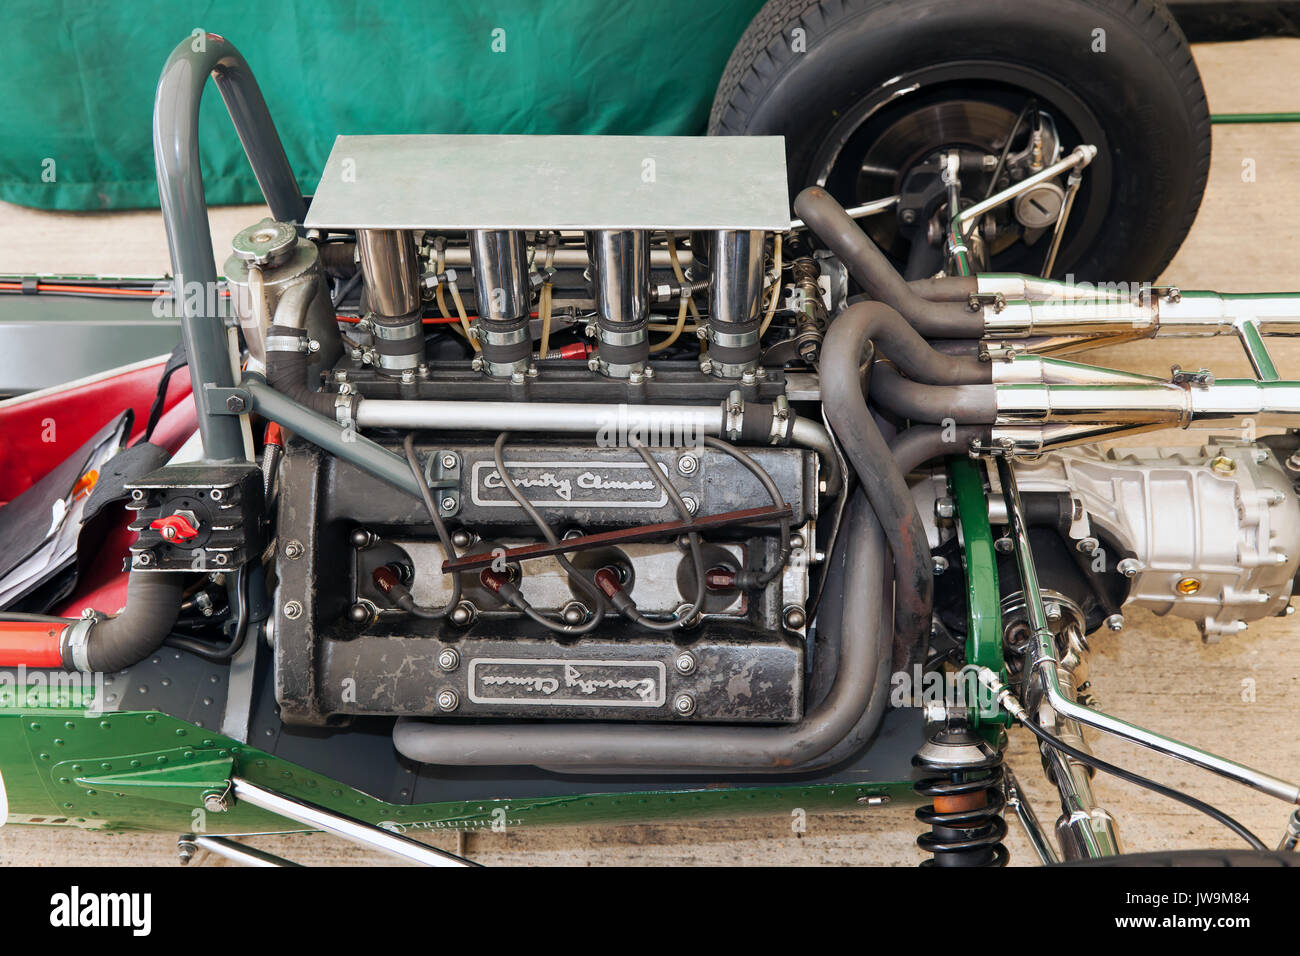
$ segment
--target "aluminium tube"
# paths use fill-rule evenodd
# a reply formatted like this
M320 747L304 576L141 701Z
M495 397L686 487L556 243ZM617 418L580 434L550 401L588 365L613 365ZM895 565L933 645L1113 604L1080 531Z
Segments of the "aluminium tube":
M161 208L166 230L194 396L205 458L209 460L242 460L246 457L241 419L213 411L205 386L232 387L235 381L228 334L220 314L217 279L201 169L198 137L200 100L208 75L213 77L275 221L301 223L307 208L254 76L235 46L216 34L207 33L198 38L187 36L173 51L163 69L156 92L153 125L154 151Z
M1037 645L1032 667L1041 673L1045 700L1060 716L1192 764L1292 804L1300 804L1300 787L1281 779L1179 741L1168 738L1080 704L1062 691L1054 638L1050 630L1028 536L1020 495L1013 470L1005 457L998 457L997 462L999 477L1006 503L1009 531L1021 580L1021 589L1026 598L1025 607L1032 638ZM988 676L981 671L981 680L989 684Z
M844 620L859 623L845 638L840 666L828 695L796 723L778 727L691 726L682 724L457 724L408 718L399 719L394 732L394 747L407 758L422 763L448 765L528 765L611 773L613 768L696 768L702 772L738 769L799 770L834 747L857 726L877 682L872 627L861 624L879 621L880 582L886 579L887 565L884 536L869 510L863 507L866 517L848 545L856 550L846 569Z
M818 187L808 187L796 197L794 207L810 228L845 264L853 277L875 298L893 307L922 335L939 338L980 338L984 331L983 315L969 310L962 302L933 302L918 294L890 263L883 253L829 193Z

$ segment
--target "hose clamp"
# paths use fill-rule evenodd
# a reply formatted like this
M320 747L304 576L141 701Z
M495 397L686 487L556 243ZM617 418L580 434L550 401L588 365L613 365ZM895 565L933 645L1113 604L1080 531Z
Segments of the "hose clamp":
M739 389L730 392L723 406L723 430L728 440L737 442L741 436L745 404L742 393Z
M336 395L334 408L336 421L342 426L349 429L354 427L353 414L353 406L354 400L352 395L346 392L341 391Z
M780 394L773 403L770 436L770 445L783 445L788 443L792 420L793 420L786 395Z
M598 327L598 338L601 343L614 346L634 346L645 342L647 338L647 331L644 325L630 331L612 331L603 327Z
M91 672L88 657L88 645L90 632L99 619L97 615L92 614L81 618L65 628L60 638L60 652L64 661L71 661L72 667L81 672Z
M370 331L376 340L393 341L405 341L418 337L422 332L422 323L418 316L412 321L396 324L387 324L373 319L370 324Z
M530 330L526 323L521 327L510 331L502 332L493 330L489 324L477 321L474 326L478 340L482 346L508 346L528 342L530 338Z
M297 336L283 334L268 336L265 341L264 345L266 352L288 352L292 353L309 351L305 331Z
M710 343L727 348L744 348L757 345L759 341L759 333L757 329L739 333L721 332L714 326L710 325L707 330Z

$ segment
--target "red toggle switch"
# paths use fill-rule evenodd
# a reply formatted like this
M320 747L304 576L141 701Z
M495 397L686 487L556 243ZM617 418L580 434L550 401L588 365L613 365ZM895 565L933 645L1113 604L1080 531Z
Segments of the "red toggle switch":
M198 529L189 517L179 513L151 521L150 528L159 531L162 537L170 541L178 540L183 541L196 537L198 533Z

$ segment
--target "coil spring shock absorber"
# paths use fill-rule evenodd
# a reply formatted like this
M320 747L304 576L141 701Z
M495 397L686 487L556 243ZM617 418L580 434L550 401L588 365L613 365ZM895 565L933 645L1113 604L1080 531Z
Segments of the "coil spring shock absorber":
M1007 864L1008 852L1001 842L1008 829L1000 813L1004 807L1002 753L990 745L963 722L951 720L932 726L926 743L913 759L913 765L927 773L913 785L916 792L933 801L916 811L916 818L932 828L917 838L918 847L935 856L921 865L951 867L972 866L999 867Z

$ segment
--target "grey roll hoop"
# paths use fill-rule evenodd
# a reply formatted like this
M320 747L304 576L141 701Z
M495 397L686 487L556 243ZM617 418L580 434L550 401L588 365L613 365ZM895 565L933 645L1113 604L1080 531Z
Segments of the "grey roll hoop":
M155 98L153 133L159 195L181 313L182 336L189 358L189 366L205 459L211 461L245 460L246 456L240 420L213 409L205 384L228 389L236 384L227 354L226 331L220 314L208 314L205 306L218 304L217 282L200 161L198 120L201 96L209 75L214 79L275 221L302 223L307 207L262 95L249 66L232 44L216 34L202 36L202 50L194 50L195 38L189 36L176 47L163 68ZM204 293L198 297L184 294L197 286Z

